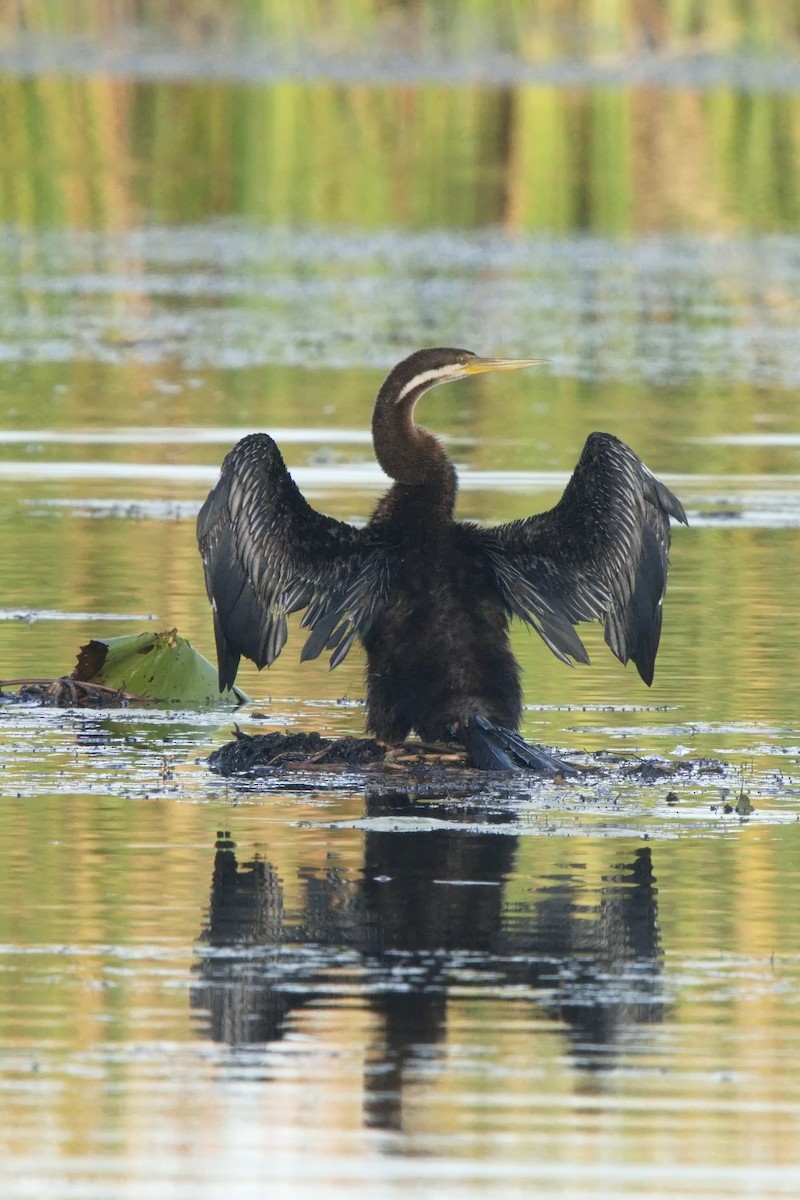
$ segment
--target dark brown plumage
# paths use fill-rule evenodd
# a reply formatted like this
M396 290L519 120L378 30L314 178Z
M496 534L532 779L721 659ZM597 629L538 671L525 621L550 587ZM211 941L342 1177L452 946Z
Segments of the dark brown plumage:
M581 621L602 620L608 645L621 662L634 661L644 682L651 684L660 634L670 538L669 517L686 522L682 505L626 445L608 433L591 433L561 501L550 511L492 528L454 521L457 473L439 440L413 422L415 403L433 385L480 372L532 365L536 360L484 360L464 350L438 348L418 351L393 368L377 395L372 426L375 457L394 482L363 529L317 514L298 491L273 440L266 433L244 437L225 458L219 480L199 513L197 531L214 618L221 688L232 686L242 653L262 667L275 661L287 638L286 614L305 609L302 623L310 632L300 657L310 660L328 648L335 667L359 638L367 653L367 726L378 738L398 742L415 729L425 740L461 739L476 766L511 768L519 764L558 770L559 761L530 747L517 734L522 708L520 673L508 641L508 623L515 616L532 625L560 660L588 662L588 655L573 626Z

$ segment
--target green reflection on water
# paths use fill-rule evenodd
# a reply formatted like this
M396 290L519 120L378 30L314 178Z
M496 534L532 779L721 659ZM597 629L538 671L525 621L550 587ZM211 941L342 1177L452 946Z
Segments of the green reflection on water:
M796 170L800 137L800 102L797 95L762 92L740 96L722 87L705 93L642 87L564 89L547 85L487 88L347 86L288 82L262 86L169 82L132 85L128 80L50 76L30 79L0 78L0 221L85 228L127 228L141 221L202 221L214 216L246 216L268 223L330 223L363 227L498 226L509 232L582 229L619 234L663 229L790 230L800 218L800 178Z
M412 54L421 51L439 55L455 51L488 53L501 51L545 58L665 49L677 50L782 49L800 36L800 21L791 5L768 5L759 0L710 0L700 7L689 3L654 4L598 3L594 0L543 0L534 6L473 0L467 3L449 0L411 5L382 3L378 0L352 0L346 5L331 6L322 0L247 0L222 8L205 2L166 7L158 0L118 0L110 12L88 4L64 6L48 0L27 0L24 27L27 32L93 39L114 36L124 44L135 33L143 34L156 43L236 47L253 38L284 50L291 46L363 52L365 42ZM12 8L0 15L0 30L19 33L20 15Z

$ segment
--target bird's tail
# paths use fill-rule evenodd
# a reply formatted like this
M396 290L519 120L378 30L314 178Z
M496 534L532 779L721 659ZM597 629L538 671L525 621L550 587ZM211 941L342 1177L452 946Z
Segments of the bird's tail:
M517 733L503 726L497 725L482 716L475 716L459 724L457 735L466 748L471 764L478 769L518 771L527 768L552 774L574 773L575 768L543 750L531 746Z

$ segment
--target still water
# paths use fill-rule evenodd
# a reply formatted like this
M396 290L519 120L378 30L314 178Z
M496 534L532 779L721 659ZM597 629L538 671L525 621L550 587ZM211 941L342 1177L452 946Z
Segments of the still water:
M796 398L800 375L800 83L786 69L772 89L761 59L743 86L692 78L654 89L623 70L612 87L573 76L531 83L525 67L456 85L406 59L404 80L368 57L357 72L253 76L232 53L209 62L181 37L157 62L138 39L78 43L42 19L41 39L2 49L0 175L0 678L52 677L66 672L89 637L174 627L210 657L214 646L192 524L226 449L246 430L271 430L311 502L342 519L364 520L384 484L367 437L372 398L385 370L415 345L455 342L480 352L547 356L547 369L437 389L420 411L460 465L462 516L504 522L555 501L591 428L615 431L682 497L692 524L675 532L662 647L651 691L610 657L597 630L586 632L593 666L567 670L525 629L514 635L525 678L527 736L575 756L604 753L606 770L571 784L518 780L498 788L438 789L322 774L237 786L211 775L204 756L231 736L231 713L0 711L0 1191L11 1200L289 1195L362 1196L789 1197L800 1193L800 635L797 622L800 437ZM297 636L270 672L241 671L254 704L235 715L240 727L362 732L362 664L354 653L336 672L300 662Z

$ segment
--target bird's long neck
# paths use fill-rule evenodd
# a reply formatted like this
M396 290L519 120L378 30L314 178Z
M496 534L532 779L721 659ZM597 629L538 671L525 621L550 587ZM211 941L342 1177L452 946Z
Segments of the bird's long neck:
M442 444L432 433L416 424L414 420L414 406L426 387L397 400L393 391L387 387L388 379L378 395L373 415L372 431L375 454L382 469L405 491L419 490L418 500L433 505L437 511L451 515L454 509L457 487L456 471Z

